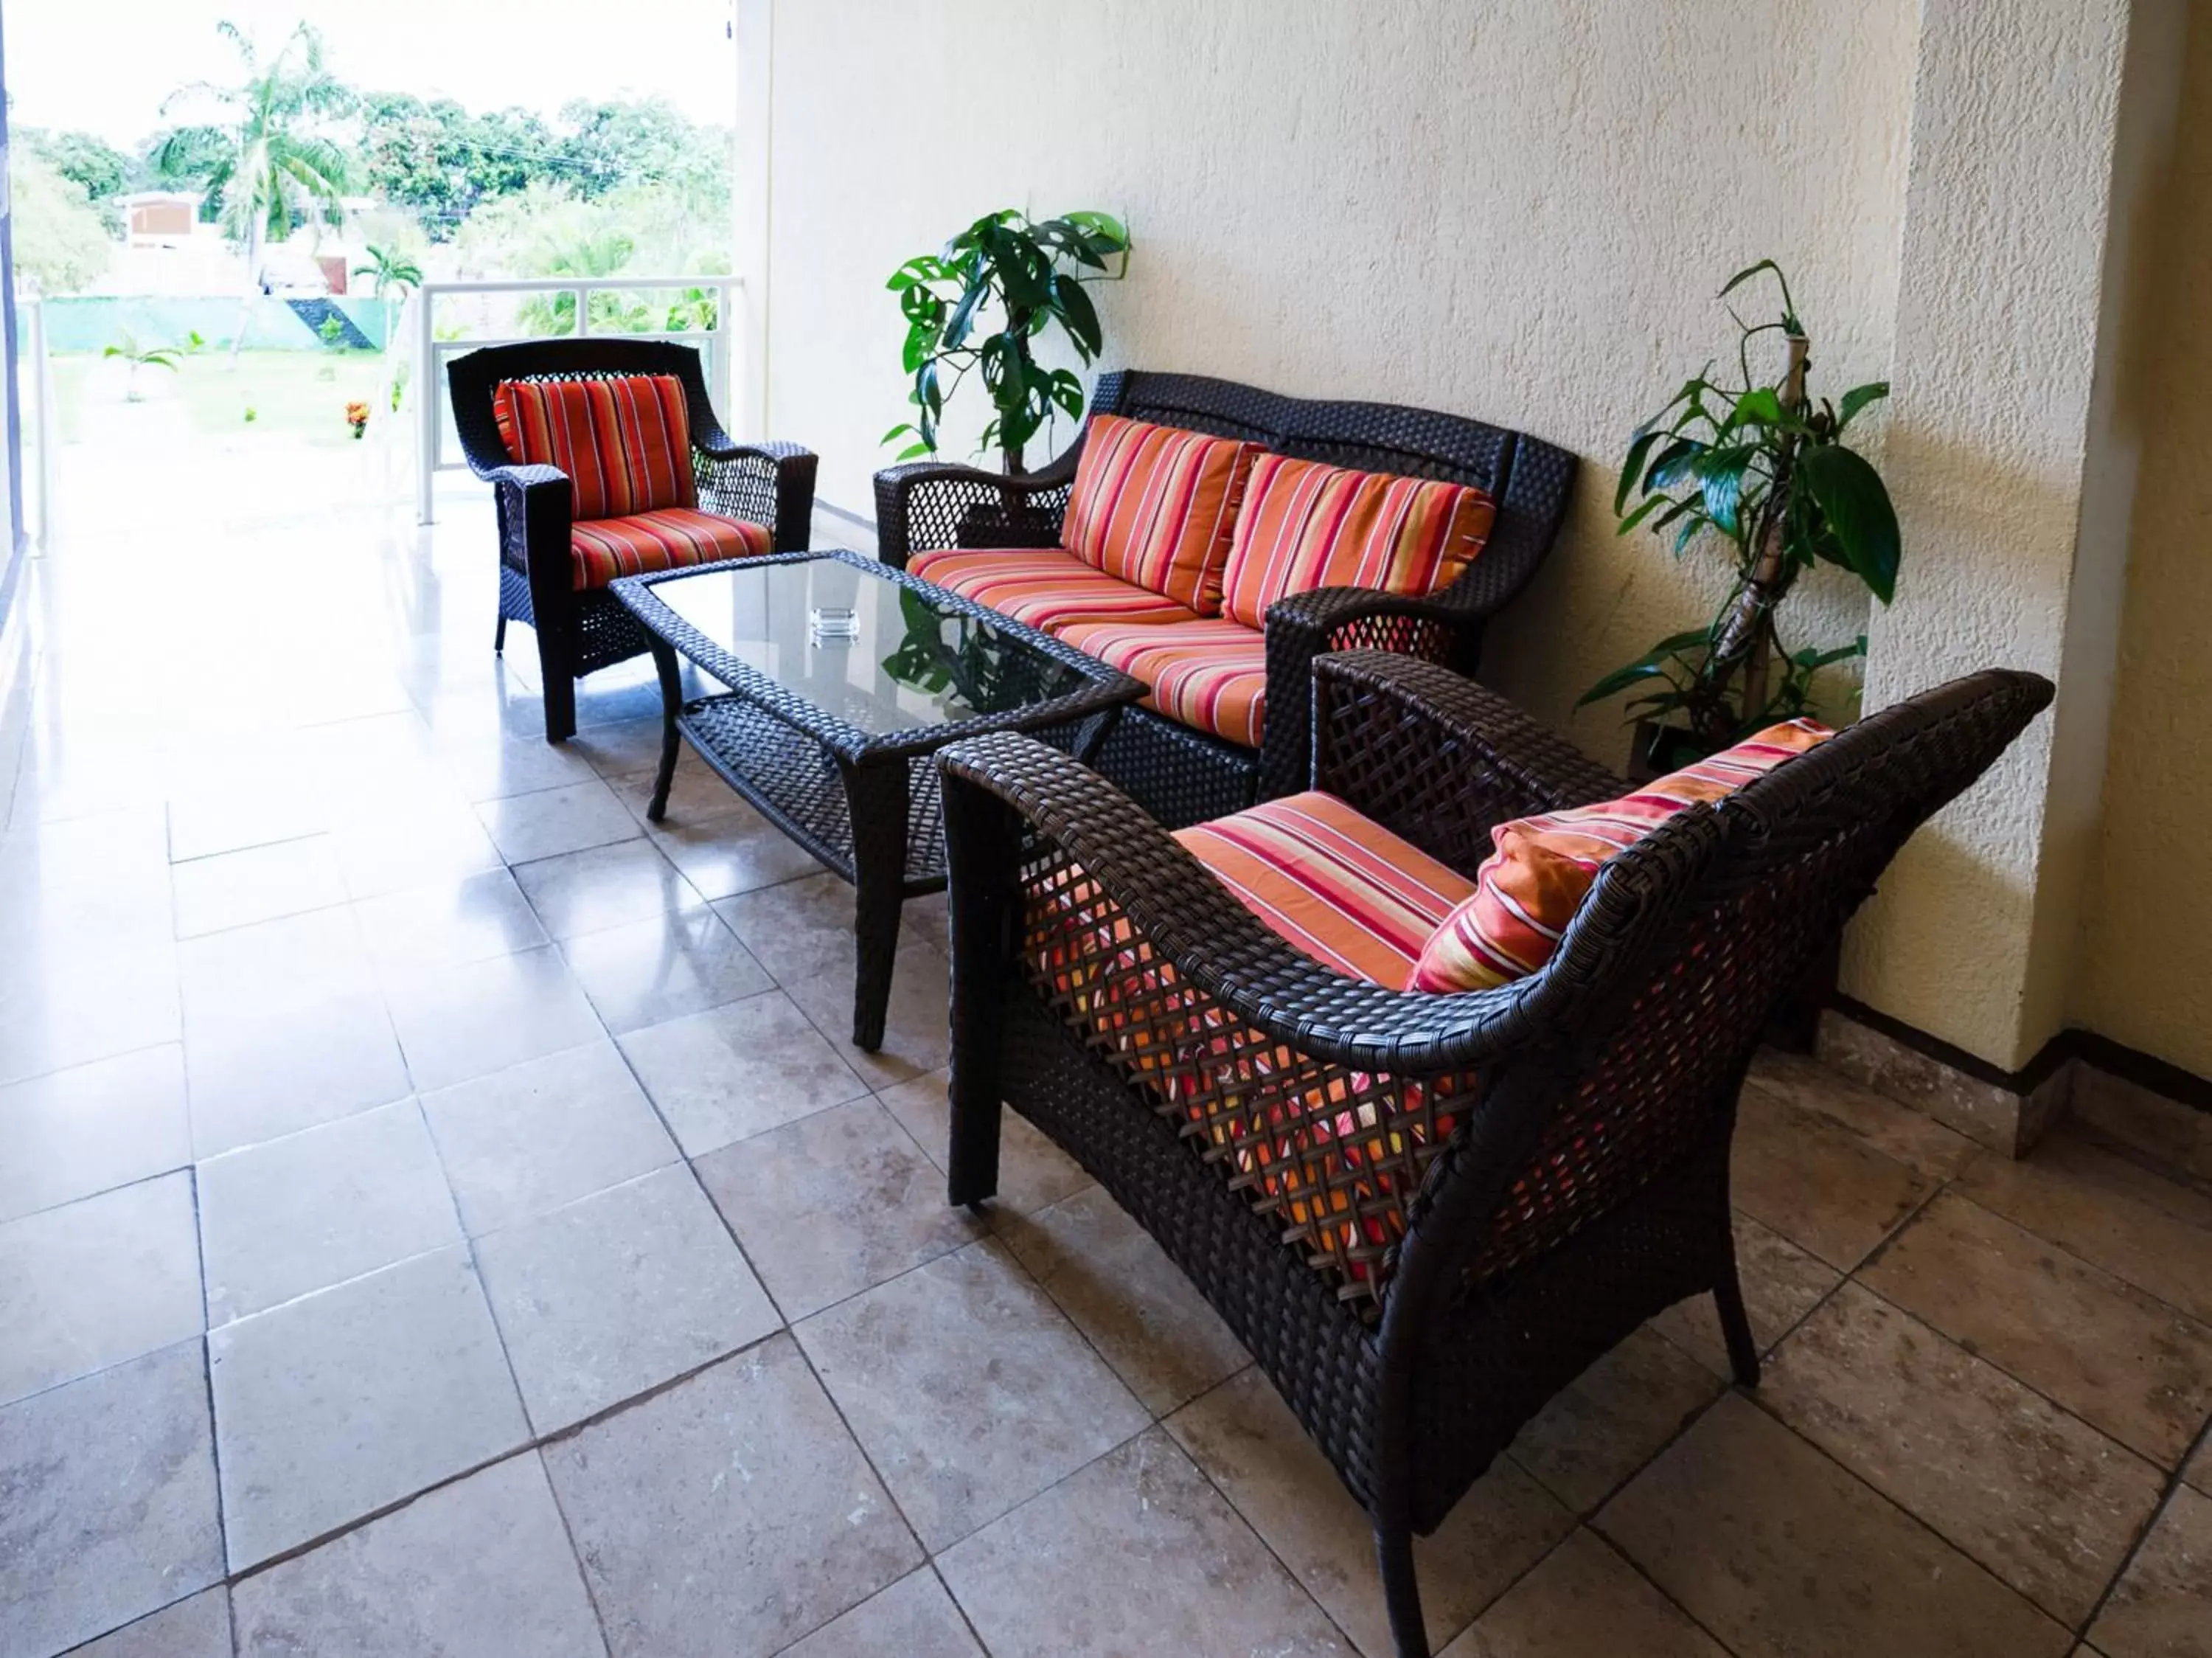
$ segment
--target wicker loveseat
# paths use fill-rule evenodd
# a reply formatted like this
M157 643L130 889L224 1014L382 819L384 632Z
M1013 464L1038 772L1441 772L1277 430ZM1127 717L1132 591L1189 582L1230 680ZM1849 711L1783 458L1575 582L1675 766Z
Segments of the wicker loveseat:
M1759 1368L1737 1279L1729 1209L1729 1151L1738 1089L1774 1000L1833 939L1911 831L1981 774L2051 694L2034 675L1990 671L1881 710L1711 805L1692 805L1605 863L1546 967L1488 991L1420 995L1334 972L1261 923L1195 856L1099 776L1034 741L1000 735L956 745L940 757L950 852L953 962L950 1198L975 1204L994 1192L1002 1100L1068 1149L1176 1260L1253 1354L1373 1521L1394 1635L1403 1654L1427 1653L1411 1552L1550 1396L1648 1318L1690 1295L1714 1295L1738 1381L1754 1385ZM1502 820L1616 797L1622 783L1492 694L1430 663L1356 651L1317 661L1312 784L1404 850L1471 877Z
M1209 645L1241 634L1265 715L1256 747L1149 710L1132 712L1109 737L1098 763L1156 818L1172 826L1188 824L1302 787L1308 764L1310 661L1323 651L1364 646L1412 654L1470 674L1476 668L1486 622L1525 586L1556 539L1577 463L1571 453L1526 435L1456 416L1382 404L1298 399L1213 378L1129 370L1102 376L1090 405L1093 423L1070 449L1042 472L1015 479L943 462L909 463L877 473L876 488L880 554L889 563L942 582L944 566L929 561L948 549L1049 549L1059 543L1084 448L1100 414L1249 442L1266 452L1366 472L1465 485L1488 493L1496 515L1481 552L1450 585L1425 596L1401 596L1357 588L1322 588L1278 600L1264 612L1264 634L1215 619L1194 630ZM1107 656L1116 666L1156 685L1148 659ZM1061 636L1099 655L1097 626ZM969 597L994 603L984 587L963 586ZM1058 634L1062 629L1036 616L1023 616Z
M649 639L605 587L616 576L750 553L805 550L809 543L817 457L795 443L738 444L725 433L709 402L697 350L676 343L611 338L536 340L458 355L447 367L452 405L460 444L472 471L495 485L499 528L500 590L495 649L503 648L509 619L532 626L539 654L546 740L559 742L575 732L574 680L647 650ZM548 454L565 453L573 437L561 409L551 411L554 430L519 433L509 387L563 388L585 381L630 388L658 376L674 380L665 405L613 404L602 410L627 451L636 424L684 429L689 442L653 456L665 466L660 489L647 494L604 455L618 442L611 430L577 444L577 478L554 464L526 464L521 456L533 436Z

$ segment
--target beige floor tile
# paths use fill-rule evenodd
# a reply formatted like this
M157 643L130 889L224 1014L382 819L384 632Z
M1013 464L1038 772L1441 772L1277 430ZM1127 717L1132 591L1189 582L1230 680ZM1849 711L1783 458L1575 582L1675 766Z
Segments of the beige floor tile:
M1953 1178L1980 1153L1979 1146L1927 1115L1850 1079L1808 1057L1765 1048L1753 1058L1749 1082L1796 1105L1834 1119L1887 1155L1936 1179Z
M372 994L343 997L267 1016L198 1022L185 1043L189 1103L194 1151L202 1158L278 1137L402 1098L410 1091L407 1068L383 997Z
M1742 1398L1729 1393L1599 1515L1595 1527L1739 1658L2057 1658L2070 1650L2070 1633L1935 1534Z
M96 948L72 949L50 959L31 980L0 991L0 1084L26 1079L179 1039L182 1031L176 952L172 944L149 943L104 951Z
M349 893L358 900L429 884L442 885L501 869L501 856L476 814L457 796L447 801L398 801L342 819L331 829L330 841Z
M2177 1489L2090 1630L2090 1637L2106 1658L2212 1658L2212 1499L2185 1485Z
M778 983L787 986L821 974L842 972L849 984L855 963L854 891L849 885L827 872L772 885L718 901L714 907Z
M559 1051L596 1041L605 1034L601 1021L555 948L542 947L417 975L393 984L387 994L392 1016L413 1083L419 1092L443 1088Z
M75 1650L71 1658L234 1658L228 1591L219 1585L164 1608Z
M700 1157L696 1171L787 1317L796 1320L977 1239L986 1228L968 1210L948 1204L943 1174L916 1148L894 1118L870 1097L819 1112Z
M374 996L379 989L374 959L368 949L355 907L336 906L223 931L181 943L177 954L187 1035L208 1035L342 997Z
M1273 1387L1253 1368L1198 1399L1169 1419L1165 1426L1368 1658L1385 1658L1392 1652L1370 1521ZM1433 1535L1415 1541L1414 1554L1432 1648L1446 1643L1574 1527L1571 1515L1509 1459L1503 1458L1474 1486Z
M786 985L787 992L870 1085L879 1089L945 1066L950 1059L949 992L950 963L944 953L925 941L909 940L896 953L881 1047L872 1052L852 1045L855 984L850 971L834 968Z
M1747 1088L1742 1094L1732 1151L1730 1194L1735 1206L1836 1268L1848 1271L1867 1256L1936 1189L1936 1181L1886 1154L1829 1115L1798 1105L1764 1088Z
M772 991L619 1036L619 1045L687 1155L696 1156L866 1093L866 1085L782 992Z
M1960 1188L1980 1204L2203 1321L2212 1324L2212 1197L2166 1179L2062 1128L2021 1161L1986 1155L1962 1179Z
M984 1658L982 1652L934 1571L927 1569L913 1573L845 1613L789 1649L783 1658Z
M713 1654L717 1658L767 1658L920 1566L922 1554L797 1350L780 1335L545 1448L544 1460L591 1586L614 1658L671 1658L678 1654Z
M1765 1353L1842 1280L1833 1269L1772 1230L1739 1213L1733 1221L1741 1283L1755 1342ZM1650 1320L1650 1326L1690 1352L1717 1375L1728 1380L1733 1375L1711 1295L1699 1295L1686 1299Z
M628 1032L759 994L774 987L770 978L714 913L702 905L677 913L665 913L565 940L560 947L564 958L611 1033Z
M1164 1416L1250 1363L1249 1354L1168 1254L1103 1190L1094 1186L1030 1216L1008 1216L998 1230L1019 1259L1154 1416Z
M1599 1655L1619 1655L1626 1658L1728 1658L1723 1649L1594 1533L1577 1529L1441 1654L1441 1658L1595 1658Z
M639 838L516 865L513 875L551 936L559 940L702 905L705 902L650 842Z
M1197 1654L1298 1655L1298 1658L1349 1658L1349 1650L1309 1597L1166 1435L1156 1428L1099 1460L946 1552L938 1562L945 1580L995 1658L1065 1658L1068 1654L1114 1654L1127 1658L1189 1658Z
M1588 1515L1651 1458L1717 1395L1723 1384L1711 1370L1663 1338L1647 1329L1633 1332L1568 1386L1521 1430L1510 1448L1511 1456L1572 1510Z
M825 873L822 864L751 809L739 802L718 779L712 779L713 788L722 789L726 804L714 816L678 816L674 806L663 823L646 825L648 838L703 897L716 900ZM647 801L630 802L642 822Z
M2063 1623L2086 1618L2160 1497L2163 1476L2150 1464L1863 1289L1848 1283L1782 1344L1770 1365L1759 1399L1792 1427Z
M170 1044L0 1088L0 1223L179 1167L191 1158L181 1047Z
M455 881L412 887L356 902L352 907L368 954L387 979L511 954L548 942L548 936L509 872L501 869Z
M629 839L640 834L636 822L604 783L595 778L488 802L475 809L504 860L514 865Z
M2209 1436L2201 1442L2198 1448L2185 1472L2185 1478L2198 1490L2212 1496L2212 1436Z
M934 1552L978 1528L1141 1430L1152 1418L1000 1244L988 1240L939 1259L802 1322L795 1329L801 1345L919 1536Z
M1072 1158L1010 1107L1001 1112L999 1192L984 1204L985 1214L995 1222L1002 1216L1031 1214L1076 1193L1091 1184L1089 1174ZM947 1096L948 1072L939 1070L882 1090L878 1096L937 1166L945 1169L949 1157L950 1112Z
M1937 1200L1862 1277L1869 1287L2165 1468L2173 1466L2187 1451L2212 1408L2212 1331L1963 1198L1948 1194Z
M328 838L319 836L222 854L176 865L173 869L177 936L179 940L342 904L350 897Z

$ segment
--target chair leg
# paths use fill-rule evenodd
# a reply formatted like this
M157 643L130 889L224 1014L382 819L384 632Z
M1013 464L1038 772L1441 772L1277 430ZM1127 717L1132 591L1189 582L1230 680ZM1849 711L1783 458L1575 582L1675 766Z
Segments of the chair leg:
M562 636L565 631L541 616L536 631L538 646L546 741L550 743L563 742L575 732L575 682L572 660Z
M1402 1525L1376 1522L1375 1538L1389 1624L1399 1658L1430 1658L1431 1650L1424 1619L1415 1568L1411 1530Z
M495 638L495 655L503 655L508 618L503 609L497 619Z
M1760 1378L1760 1359L1744 1305L1738 1274L1732 1263L1723 1282L1716 1284L1712 1291L1735 1382L1747 1389L1757 1387Z

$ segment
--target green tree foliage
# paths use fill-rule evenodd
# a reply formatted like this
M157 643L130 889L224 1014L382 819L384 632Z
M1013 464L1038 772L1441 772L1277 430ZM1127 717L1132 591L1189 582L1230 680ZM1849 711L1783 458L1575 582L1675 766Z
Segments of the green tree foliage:
M52 132L28 127L13 134L15 144L48 163L64 179L78 186L96 210L109 235L119 237L124 230L124 217L118 198L131 187L140 170L138 162L95 136L80 131Z
M99 211L93 206L82 183L63 174L52 162L23 145L15 147L9 158L14 259L17 277L33 291L46 296L76 293L98 279L106 268L113 245Z
M513 195L554 170L555 136L540 116L518 108L474 115L452 100L423 101L404 94L369 94L362 98L362 182L391 203L413 209L433 241L447 241L477 206L488 198Z

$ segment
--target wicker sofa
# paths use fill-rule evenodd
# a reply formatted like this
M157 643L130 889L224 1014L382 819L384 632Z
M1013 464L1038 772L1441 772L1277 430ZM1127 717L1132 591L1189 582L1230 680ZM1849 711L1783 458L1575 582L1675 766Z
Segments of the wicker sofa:
M1717 806L1692 805L1606 863L1545 967L1492 991L1421 995L1334 972L1262 923L1191 850L1099 776L1033 740L1000 735L956 745L942 755L954 937L950 1198L975 1204L995 1192L1002 1100L1070 1151L1178 1264L1250 1350L1372 1520L1395 1639L1404 1655L1428 1652L1411 1554L1546 1400L1644 1320L1685 1296L1713 1295L1738 1381L1753 1386L1759 1367L1737 1278L1727 1193L1737 1090L1774 1001L1831 942L1911 831L1982 773L2051 696L2047 681L1990 671L1886 709L1769 771ZM1618 796L1622 783L1487 692L1433 665L1365 650L1316 661L1312 782L1401 850L1471 878L1501 821Z
M1450 586L1419 598L1350 588L1326 588L1283 597L1265 612L1264 722L1257 747L1145 710L1123 718L1097 762L1155 818L1173 826L1200 820L1303 787L1308 765L1311 661L1323 651L1364 646L1407 653L1471 674L1477 667L1485 624L1523 588L1554 542L1577 466L1569 452L1521 433L1452 415L1377 403L1302 400L1210 377L1129 370L1101 377L1090 411L1249 442L1279 454L1368 472L1469 485L1490 494L1497 516L1482 552ZM1082 438L1043 472L1012 478L944 462L915 462L878 472L875 485L881 558L902 569L935 550L1047 548L1058 543L1085 440Z
M516 619L533 627L539 657L546 740L559 743L575 733L575 679L647 651L651 642L604 585L609 577L713 558L805 550L809 545L817 465L814 453L787 442L739 444L726 435L710 404L696 349L673 343L610 337L542 340L489 347L455 357L447 367L452 406L461 447L472 472L495 485L499 530L500 590L495 649L503 649L507 623ZM623 381L642 376L672 376L679 382L688 424L687 489L677 485L690 527L672 535L665 528L627 534L634 516L602 520L577 510L578 482L554 466L522 464L501 425L500 389L507 385Z

